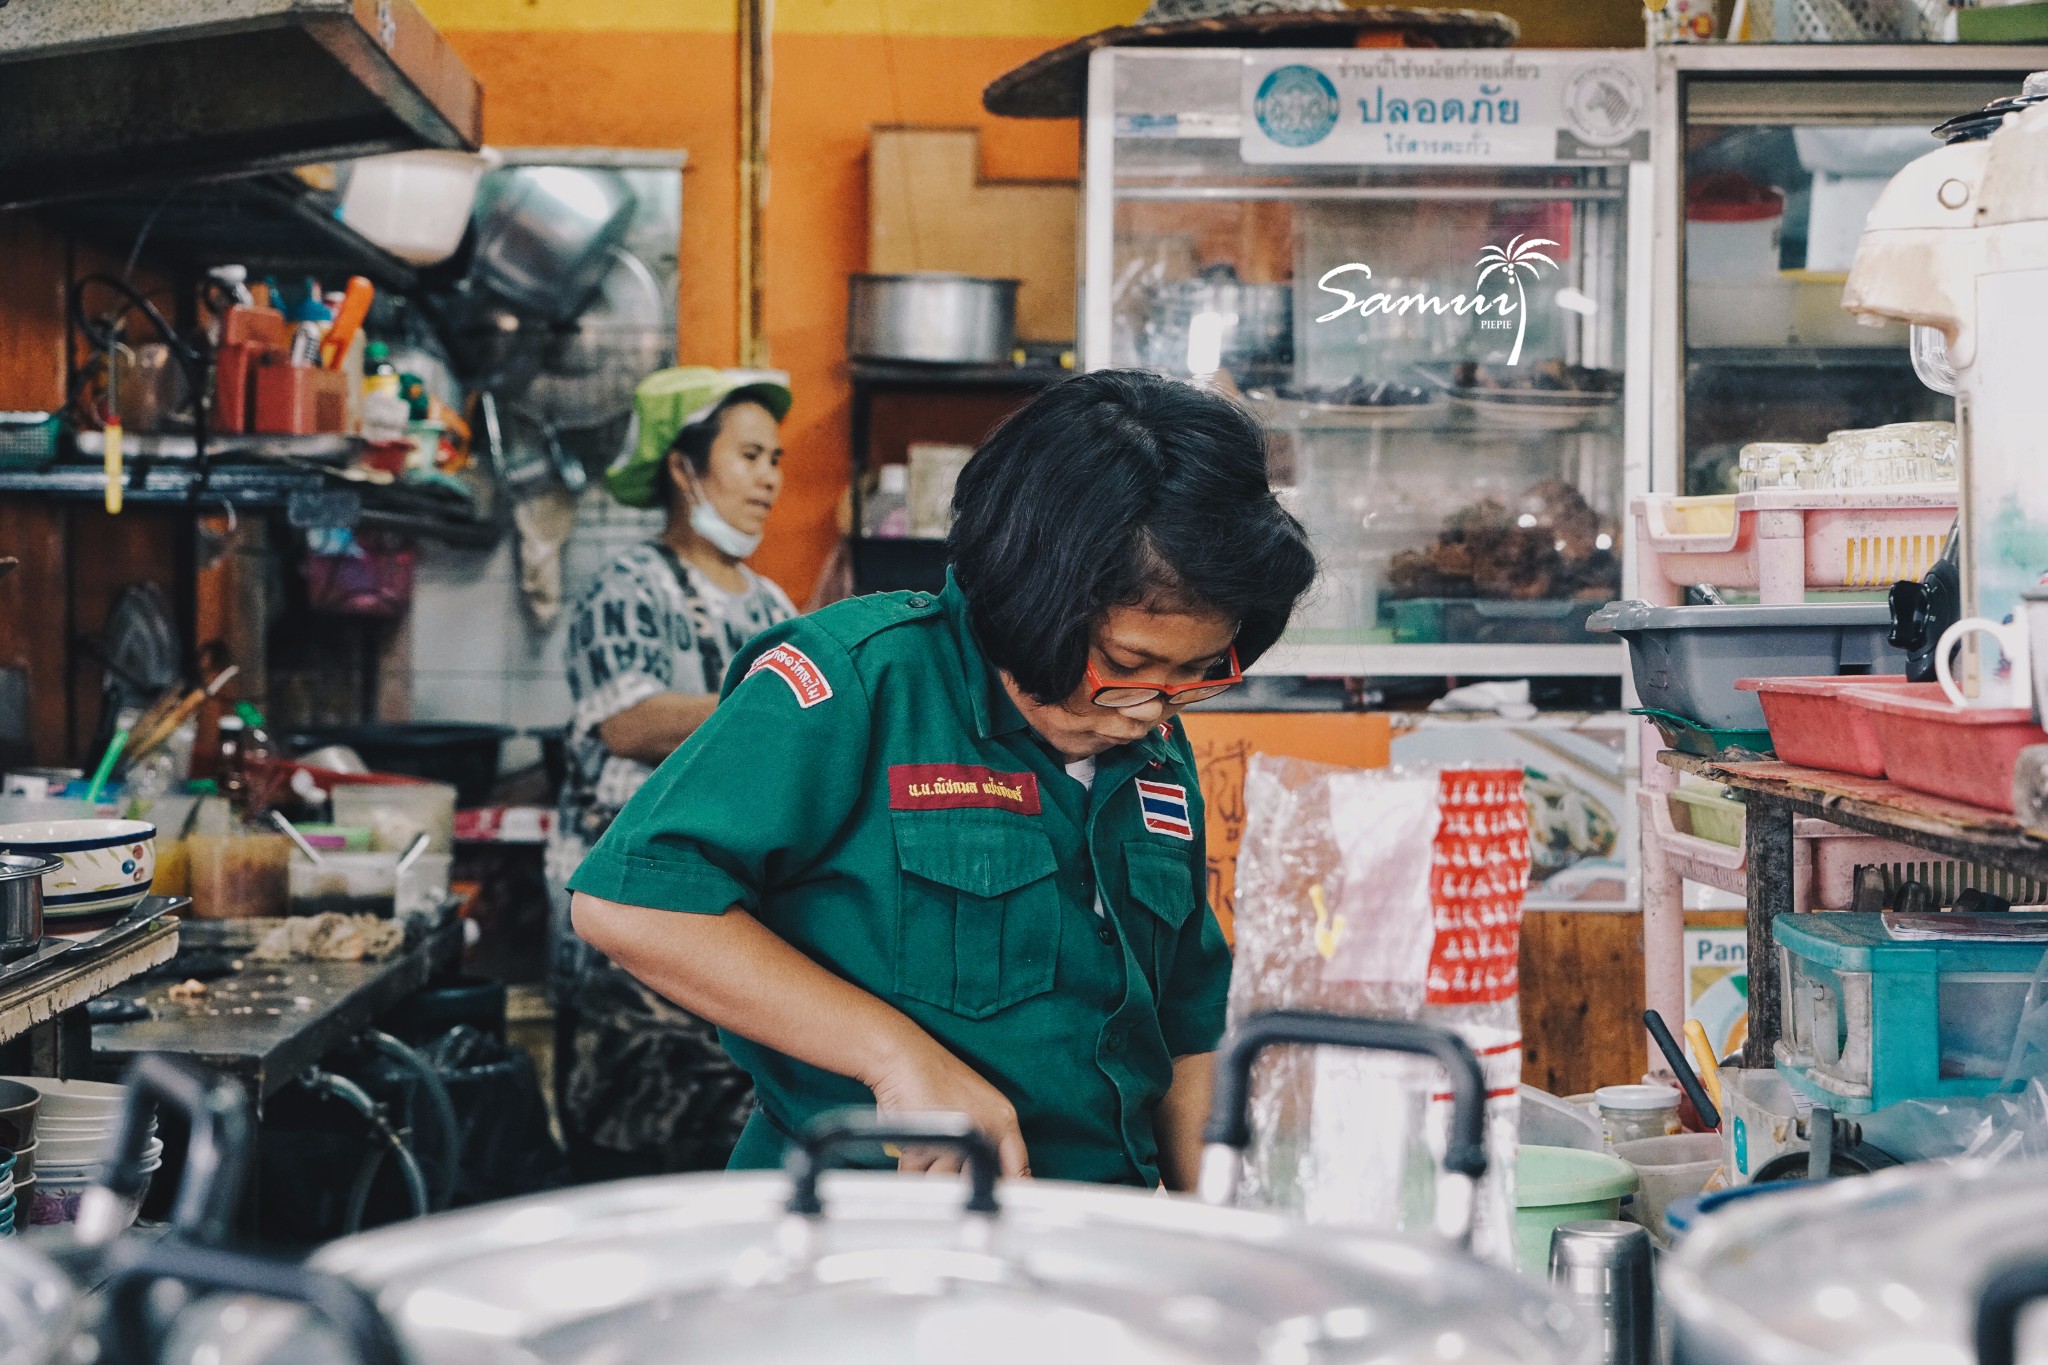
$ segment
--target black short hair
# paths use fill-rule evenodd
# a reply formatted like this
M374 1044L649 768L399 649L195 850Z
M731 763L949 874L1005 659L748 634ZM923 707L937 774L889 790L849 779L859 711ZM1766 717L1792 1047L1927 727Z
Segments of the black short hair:
M1211 391L1144 371L1104 370L1070 378L1040 393L985 440L957 478L948 553L983 651L1027 694L1048 705L1069 697L1083 677L1094 628L1111 607L1151 602L1217 612L1237 622L1236 650L1246 667L1276 643L1317 568L1305 531L1275 500L1269 485L1263 433L1246 411Z
M758 394L742 389L731 394L719 402L707 416L681 429L671 443L669 453L682 455L699 477L707 475L711 449L722 429L725 415L734 408L746 404L754 404L773 415ZM664 459L662 474L663 503L671 505L676 493L676 483Z

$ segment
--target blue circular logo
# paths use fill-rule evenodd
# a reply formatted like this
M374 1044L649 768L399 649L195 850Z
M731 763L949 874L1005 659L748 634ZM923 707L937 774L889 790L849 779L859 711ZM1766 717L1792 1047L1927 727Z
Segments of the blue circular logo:
M1340 106L1336 88L1326 76L1309 66L1291 65L1271 71L1261 84L1253 107L1260 128L1270 140L1282 146L1296 148L1312 146L1325 138L1337 124Z

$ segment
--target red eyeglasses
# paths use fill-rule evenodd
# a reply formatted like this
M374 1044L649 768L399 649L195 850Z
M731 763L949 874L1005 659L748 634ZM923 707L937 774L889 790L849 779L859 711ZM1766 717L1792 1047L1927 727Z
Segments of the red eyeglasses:
M1086 662L1085 677L1092 688L1091 699L1098 706L1121 710L1161 701L1171 705L1184 705L1213 698L1245 680L1233 645L1224 666L1229 670L1226 676L1180 685L1146 683L1108 683L1099 675L1091 658Z

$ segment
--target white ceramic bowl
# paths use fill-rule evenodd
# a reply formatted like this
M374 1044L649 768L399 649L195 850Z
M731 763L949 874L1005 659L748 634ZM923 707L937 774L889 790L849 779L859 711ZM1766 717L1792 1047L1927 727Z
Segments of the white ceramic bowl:
M6 1078L34 1088L43 1096L38 1118L38 1133L46 1122L55 1121L61 1126L67 1120L98 1119L111 1128L126 1100L127 1090L119 1084L78 1080L68 1081L36 1076L12 1076Z
M143 821L100 819L19 822L0 826L0 852L38 853L61 858L63 867L43 877L45 919L78 918L127 910L148 894L155 870L155 825Z

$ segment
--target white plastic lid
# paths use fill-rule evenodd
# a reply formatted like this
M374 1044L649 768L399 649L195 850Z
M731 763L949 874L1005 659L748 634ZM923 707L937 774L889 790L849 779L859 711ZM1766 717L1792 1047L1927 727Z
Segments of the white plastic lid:
M907 493L908 483L908 467L903 464L891 463L881 465L879 471L879 487L882 492L891 493Z
M1637 1084L1602 1087L1595 1091L1595 1102L1603 1109L1648 1112L1676 1108L1680 1099L1680 1092L1676 1087L1660 1085Z

